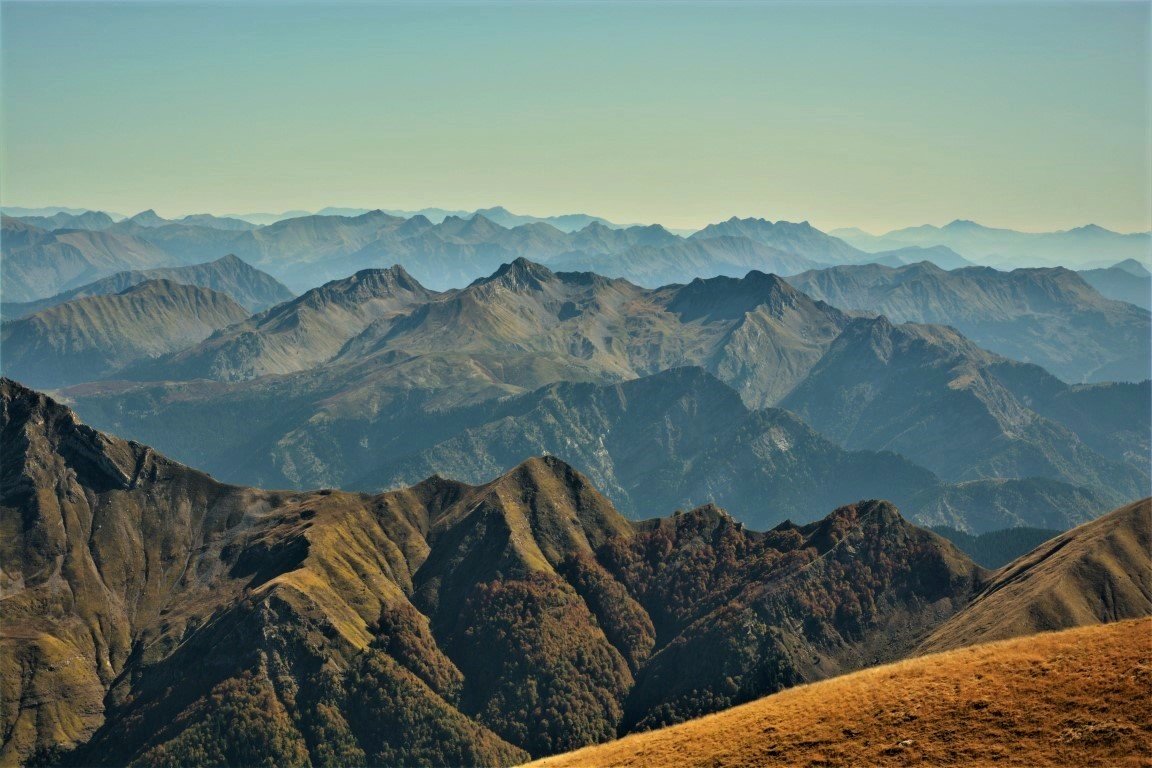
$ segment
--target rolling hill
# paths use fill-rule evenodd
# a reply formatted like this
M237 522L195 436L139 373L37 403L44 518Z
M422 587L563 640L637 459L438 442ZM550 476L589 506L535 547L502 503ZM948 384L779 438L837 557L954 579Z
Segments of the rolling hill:
M1140 766L1152 758L1152 742L1146 729L1152 713L1146 693L1152 620L1145 619L1026 637L908 660L785 691L761 700L686 723L532 763L536 768L728 766L864 765L881 766L925 765Z

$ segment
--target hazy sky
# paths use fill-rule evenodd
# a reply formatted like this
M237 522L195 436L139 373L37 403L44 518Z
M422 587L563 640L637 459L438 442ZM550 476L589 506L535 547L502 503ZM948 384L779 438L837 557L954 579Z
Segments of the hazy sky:
M824 228L853 225L873 230L962 218L1035 231L1094 223L1126 232L1151 227L1149 124L1150 3L807 3L442 3L5 3L0 7L3 147L0 198L6 205L74 205L130 213L152 206L163 215L315 209L325 206L473 208L498 204L526 213L590 212L619 221L690 227L735 215L810 221Z

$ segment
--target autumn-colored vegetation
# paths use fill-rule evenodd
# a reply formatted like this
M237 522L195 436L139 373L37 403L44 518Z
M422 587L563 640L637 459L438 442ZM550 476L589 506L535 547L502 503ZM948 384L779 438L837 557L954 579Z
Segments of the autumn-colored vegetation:
M1142 619L998 642L900 662L785 691L739 707L675 726L532 763L539 768L650 768L702 766L732 768L771 766L1101 766L1148 766L1152 758L1152 620Z

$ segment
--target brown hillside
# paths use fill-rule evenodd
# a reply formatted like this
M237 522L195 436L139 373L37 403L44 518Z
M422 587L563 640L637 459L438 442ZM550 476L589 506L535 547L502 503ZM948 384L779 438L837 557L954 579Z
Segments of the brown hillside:
M710 505L643 523L630 523L579 473L554 457L533 458L487 484L473 486L434 477L412 487L374 496L331 491L286 494L225 485L141 446L92 430L52 399L0 379L0 591L4 603L0 634L0 765L506 765L717 711L788 687L903 657L934 627L965 605L988 575L943 539L910 525L885 501L858 502L804 527L784 525L765 533L750 530Z
M892 765L1146 766L1152 763L1152 620L1142 619L993 643L904 661L785 691L749 704L676 726L538 761L533 766L552 768L583 766L787 766Z
M922 645L923 651L939 651L1014 637L1152 615L1152 502L1150 498L1118 509L1053 539L1001 569L969 606L939 627Z

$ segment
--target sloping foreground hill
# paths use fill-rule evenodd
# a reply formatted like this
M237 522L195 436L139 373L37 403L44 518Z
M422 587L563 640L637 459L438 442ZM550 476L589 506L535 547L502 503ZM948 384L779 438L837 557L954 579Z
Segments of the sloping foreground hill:
M901 657L977 592L988 575L943 539L908 524L886 502L859 502L810 525L754 533L713 506L631 524L577 472L555 458L533 458L491 482L476 487L435 477L409 488L373 496L334 491L270 492L222 484L134 443L96 432L48 397L0 380L0 578L5 617L0 629L0 762L88 765L505 765L713 712L788 687Z
M1143 499L1058 536L1004 567L966 609L942 625L922 646L923 650L935 651L1036 633L1152 615L1152 499Z
M1152 698L1147 694L1152 681L1152 619L1143 619L1021 638L912 659L785 691L749 704L683 724L532 763L536 768L701 766L733 768L759 766L892 765L1145 766L1152 755Z

